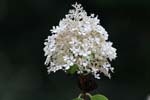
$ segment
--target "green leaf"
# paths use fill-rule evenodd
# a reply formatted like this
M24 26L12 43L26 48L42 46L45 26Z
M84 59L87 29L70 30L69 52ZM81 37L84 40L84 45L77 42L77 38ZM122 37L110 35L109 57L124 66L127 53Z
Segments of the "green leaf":
M91 96L91 100L108 100L108 98L103 95L97 94L93 96Z
M85 100L81 98L74 98L76 99L72 99L75 100Z
M75 64L74 65L70 67L71 68L67 70L68 75L69 74L73 74L78 70L78 66L79 65Z

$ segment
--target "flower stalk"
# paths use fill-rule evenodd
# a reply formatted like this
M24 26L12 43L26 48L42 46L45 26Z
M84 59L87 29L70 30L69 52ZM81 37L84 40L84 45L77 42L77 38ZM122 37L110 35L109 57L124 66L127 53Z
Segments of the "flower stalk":
M65 72L69 74L78 74L78 85L82 92L82 94L80 94L78 98L72 99L75 100L108 100L105 96L101 95L95 95L93 96L89 94L89 92L94 90L98 87L94 79L95 78L100 79L100 74L102 73L106 76L110 78L111 78L110 72L111 73L115 69L111 66L110 62L117 57L116 49L112 46L114 44L108 40L108 33L101 25L97 15L96 17L94 14L88 15L87 13L80 4L74 3L76 4L72 5L74 9L69 10L69 13L64 16L66 17L61 20L60 21L58 26L52 26L54 27L50 30L52 34L48 37L44 43L45 46L44 49L45 54L46 58L45 65L48 65L47 69L48 73L54 72L54 73L59 70L63 70Z

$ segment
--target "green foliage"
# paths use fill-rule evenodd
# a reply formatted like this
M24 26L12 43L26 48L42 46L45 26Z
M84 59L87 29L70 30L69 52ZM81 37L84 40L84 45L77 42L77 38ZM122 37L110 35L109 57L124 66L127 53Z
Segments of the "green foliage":
M78 66L79 65L75 64L74 65L70 67L71 68L67 70L68 75L69 74L73 74L78 70Z
M108 100L108 98L103 95L97 94L93 96L91 96L91 100Z
M99 94L93 95L94 96L90 95L92 94L86 93L87 94L85 95L90 97L90 100L108 100L108 98L103 95ZM75 100L84 100L83 97L82 99L80 95L78 98L72 99ZM82 94L81 93L81 95L82 95Z
M81 98L74 98L76 99L72 99L75 100L85 100Z

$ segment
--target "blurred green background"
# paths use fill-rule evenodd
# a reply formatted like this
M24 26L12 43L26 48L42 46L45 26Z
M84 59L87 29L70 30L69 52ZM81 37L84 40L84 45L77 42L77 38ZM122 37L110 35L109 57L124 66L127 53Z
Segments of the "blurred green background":
M101 80L97 80L99 88L91 93L100 93L105 95L111 100L150 100L146 98L150 93L150 0L0 0L0 100L70 100L78 95L80 91L77 86L75 76L68 76L63 72L60 71L54 74L47 75L46 65L44 67L45 56L44 58L43 46L44 40L47 36L51 34L49 30L55 25L58 25L59 20L62 19L71 7L71 4L75 3L76 1L82 4L84 8L89 14L94 13L98 15L101 20L101 24L109 33L109 40L113 41L114 45L117 49L118 57L111 65L115 67L115 72L112 76L112 79L110 80L104 76L101 76Z

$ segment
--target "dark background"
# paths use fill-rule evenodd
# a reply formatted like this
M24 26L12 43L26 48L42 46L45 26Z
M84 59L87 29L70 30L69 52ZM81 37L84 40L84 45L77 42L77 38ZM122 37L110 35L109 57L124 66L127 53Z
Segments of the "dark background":
M80 92L77 86L75 76L69 76L64 73L60 71L54 74L47 75L46 65L45 67L44 63L45 59L43 49L44 45L43 44L47 36L51 34L49 30L55 25L58 25L59 20L62 19L71 7L71 4L75 3L75 0L0 0L0 100L70 100L75 97L77 97ZM110 80L104 76L101 76L101 80L97 80L99 87L98 89L92 92L92 94L99 93L106 95L110 100L150 100L145 98L150 94L150 0L81 0L76 0L83 5L84 9L89 13L94 13L98 15L101 20L101 24L109 33L109 40L113 41L114 45L117 49L118 57L112 64L115 68L115 72L112 76L112 79Z

